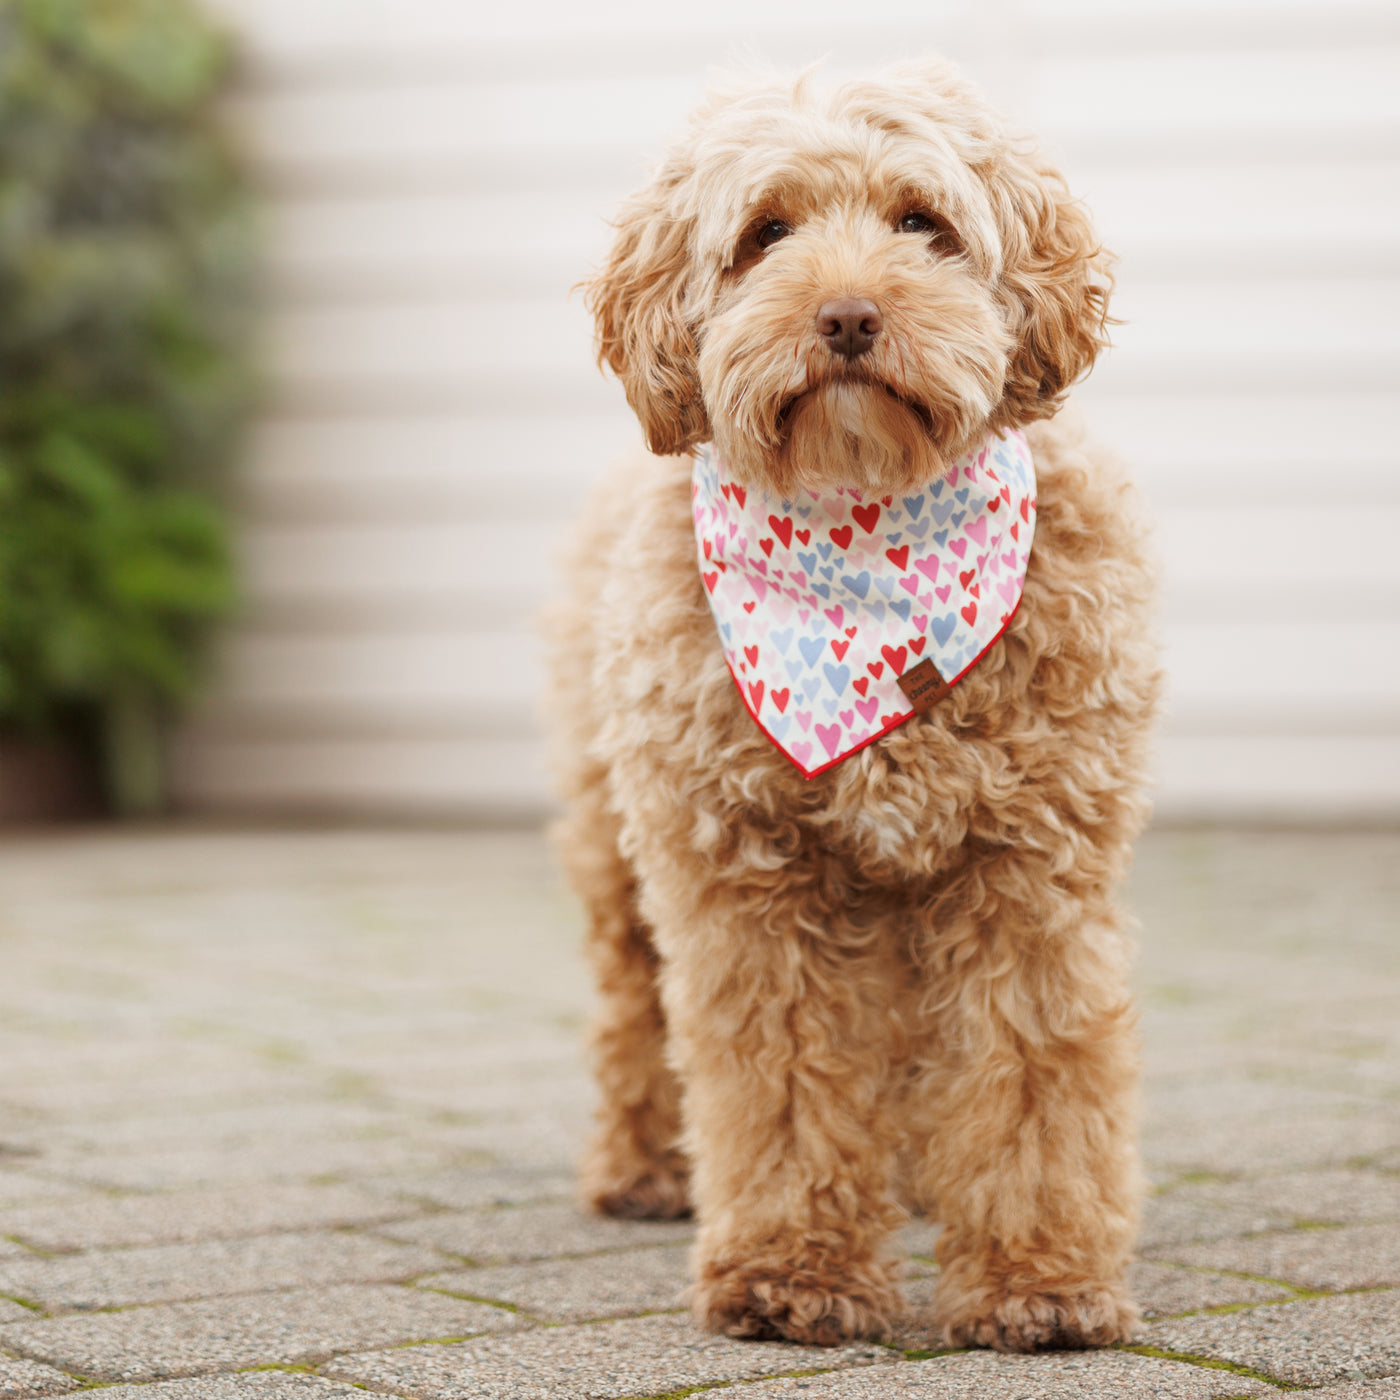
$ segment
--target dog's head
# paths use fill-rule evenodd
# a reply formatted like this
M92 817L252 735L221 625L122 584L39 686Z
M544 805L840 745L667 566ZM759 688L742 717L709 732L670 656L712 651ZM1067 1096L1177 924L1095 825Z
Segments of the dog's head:
M1070 197L1062 179L1033 149L1010 138L978 93L947 64L935 62L893 70L883 81L849 84L822 98L809 81L751 84L712 95L649 185L623 207L612 252L587 291L597 321L599 358L618 374L655 453L679 453L712 438L735 478L789 493L798 485L892 490L932 481L988 431L1049 417L1103 346L1109 270L1084 212Z

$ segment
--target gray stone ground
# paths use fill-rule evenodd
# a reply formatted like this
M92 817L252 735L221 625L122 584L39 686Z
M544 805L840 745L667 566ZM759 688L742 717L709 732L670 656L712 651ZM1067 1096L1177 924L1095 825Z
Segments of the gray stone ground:
M1132 893L1144 926L1139 974L1147 1044L1145 1151L1154 1184L1134 1277L1148 1319L1132 1349L1023 1358L932 1353L924 1317L935 1286L928 1225L909 1227L911 1313L893 1343L824 1351L703 1336L679 1309L688 1227L592 1220L570 1205L570 1165L589 1117L590 1093L578 1046L590 996L576 946L578 917L534 834L173 832L13 836L0 843L0 1400L102 1387L110 1400L327 1400L358 1395L612 1400L709 1392L755 1400L1054 1400L1115 1395L1214 1400L1302 1387L1330 1400L1400 1397L1400 832L1161 831L1144 842Z

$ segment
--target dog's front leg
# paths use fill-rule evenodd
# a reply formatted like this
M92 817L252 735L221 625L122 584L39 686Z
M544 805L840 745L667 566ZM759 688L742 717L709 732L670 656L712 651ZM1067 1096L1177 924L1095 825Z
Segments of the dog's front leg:
M935 1313L946 1343L1011 1350L1102 1345L1128 1337L1137 1316L1124 1282L1140 1190L1134 1134L1138 1043L1117 912L1102 887L1052 870L1044 855L1006 851L979 859L933 913L928 964L932 1034L916 1053L923 1063L921 1119L929 1125L921 1191L945 1226L935 1249L942 1269Z
M884 976L870 938L844 938L822 896L787 875L752 887L707 881L683 894L673 887L651 910L663 956L662 995L683 1090L683 1119L700 1230L693 1258L692 1308L702 1325L737 1336L829 1344L886 1331L899 1309L898 1266L885 1253L886 1240L901 1216L888 1191L893 1146L881 1099L900 1038Z

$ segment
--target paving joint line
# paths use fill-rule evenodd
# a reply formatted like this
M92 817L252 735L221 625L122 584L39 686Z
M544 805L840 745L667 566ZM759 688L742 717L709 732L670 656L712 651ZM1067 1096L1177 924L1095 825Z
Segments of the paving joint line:
M1111 1349L1155 1359L1173 1361L1192 1365L1199 1368L1219 1370L1262 1382L1284 1391L1300 1391L1306 1387L1282 1380L1242 1364L1197 1354L1176 1351L1149 1344L1115 1343Z

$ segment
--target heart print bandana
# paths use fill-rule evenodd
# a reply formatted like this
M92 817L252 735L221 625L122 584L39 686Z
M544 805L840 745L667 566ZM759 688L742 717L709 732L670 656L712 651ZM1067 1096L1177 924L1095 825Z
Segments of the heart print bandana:
M752 718L807 778L817 775L901 724L957 683L1001 635L1021 600L1035 522L1035 477L1031 453L1022 433L995 435L957 461L943 477L910 495L867 497L852 489L800 493L792 501L732 481L711 446L700 449L693 470L693 513L701 575L733 679Z

